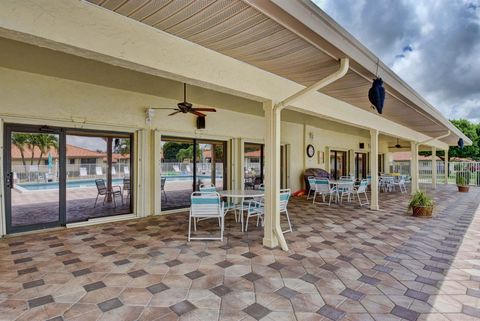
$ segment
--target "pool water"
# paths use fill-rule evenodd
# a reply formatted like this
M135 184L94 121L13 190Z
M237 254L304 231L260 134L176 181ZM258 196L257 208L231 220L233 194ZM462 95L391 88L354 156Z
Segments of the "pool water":
M43 190L53 190L59 188L59 182L48 182L46 183L25 183L17 184L17 186L28 191ZM82 180L67 180L67 188L76 188L95 187L96 185L94 179L86 179ZM118 185L123 186L123 179L112 179L112 185Z
M19 188L27 191L48 190L53 190L59 188L59 182L48 182L46 183L25 183L15 184ZM75 188L96 187L95 179L84 179L80 180L67 180L67 188ZM167 176L165 181L191 181L194 177L190 175L188 176ZM118 185L123 186L123 178L117 179L112 179L112 185ZM211 177L208 175L197 175L197 179L208 179ZM217 176L217 179L224 179L220 176Z

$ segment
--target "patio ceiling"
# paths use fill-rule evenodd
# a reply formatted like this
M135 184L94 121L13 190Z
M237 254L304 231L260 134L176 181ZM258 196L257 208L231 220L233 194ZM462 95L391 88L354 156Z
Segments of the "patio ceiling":
M367 95L374 74L352 57L353 53L343 52L329 42L320 34L313 31L291 15L270 1L249 1L231 0L225 1L203 0L184 0L180 1L162 0L87 0L99 6L200 45L306 86L330 74L338 68L337 58L348 56L351 60L351 68L345 77L322 89L321 92L360 108L372 111ZM408 127L431 137L443 135L450 129L453 133L442 141L454 145L461 134L438 112L380 62L380 70L399 79L397 83L386 83L387 95L383 117ZM312 9L305 1L293 4L310 8L312 15L317 15L319 19L329 19L326 15L319 10ZM354 39L330 19L328 23L333 26L340 35ZM379 60L357 41L355 45L372 56L374 62ZM415 102L401 94L406 91L414 98Z

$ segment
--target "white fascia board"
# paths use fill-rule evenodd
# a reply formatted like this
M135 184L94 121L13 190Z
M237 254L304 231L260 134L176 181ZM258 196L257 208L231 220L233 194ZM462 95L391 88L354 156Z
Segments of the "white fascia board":
M349 57L374 74L378 64L379 72L385 83L392 87L415 104L419 108L443 125L459 138L463 138L466 144L471 145L472 141L467 137L435 108L396 74L368 49L318 7L309 0L271 0L271 1L325 39Z
M5 0L0 2L0 36L30 43L146 73L199 85L211 89L259 101L271 100L277 102L305 88L294 82L188 41L171 35L87 2L74 0L51 1L47 0ZM310 112L322 117L364 128L376 128L381 132L414 141L423 141L430 137L369 112L320 93L315 92L296 103L294 107Z

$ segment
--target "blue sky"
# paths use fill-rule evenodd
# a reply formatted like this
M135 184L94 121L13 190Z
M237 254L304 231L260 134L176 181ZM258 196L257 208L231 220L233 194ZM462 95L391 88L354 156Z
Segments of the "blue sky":
M466 118L480 123L480 0L349 0L311 0L359 40L411 86L447 117L451 119Z

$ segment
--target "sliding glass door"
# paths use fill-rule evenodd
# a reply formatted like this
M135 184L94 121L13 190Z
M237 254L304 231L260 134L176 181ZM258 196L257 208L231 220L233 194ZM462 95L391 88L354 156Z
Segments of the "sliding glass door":
M93 218L123 214L128 214L132 212L131 202L133 185L131 171L131 138L129 134L114 133L93 131L73 131L67 130L66 141L67 180L66 201L67 223L82 221Z
M126 133L103 132L41 126L33 126L5 124L5 132L4 153L6 216L7 233L12 233L64 225L68 223L88 220L92 218L132 213L132 159L131 155L133 135Z
M246 143L244 145L244 189L254 189L264 182L264 144Z
M367 154L365 153L355 153L355 175L357 180L359 180L367 178Z
M347 174L347 152L345 151L337 151L333 150L331 151L330 152L330 174L331 178L338 180L342 176L346 176Z
M226 186L226 177L225 173L226 155L226 143L222 141L201 140L190 138L168 137L162 136L161 147L161 195L156 197L161 197L161 211L190 207L190 197L193 191L199 190L200 185L208 185L212 184L216 186L217 190L223 190Z
M64 158L63 148L64 144L60 130L46 127L15 125L6 125L5 134L5 148L4 159L5 181L6 221L7 233L12 233L44 228L59 226L64 223L61 208L63 204L62 195L64 191L64 184L62 184L63 169L59 164Z

